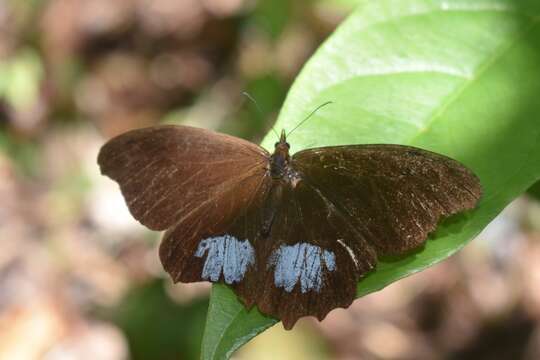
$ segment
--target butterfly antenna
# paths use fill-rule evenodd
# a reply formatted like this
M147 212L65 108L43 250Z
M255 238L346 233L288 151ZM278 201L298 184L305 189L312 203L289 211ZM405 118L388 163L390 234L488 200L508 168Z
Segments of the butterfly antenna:
M256 100L248 93L246 92L242 92L242 95L246 96L255 106L261 118L264 118L264 116L262 111ZM273 131L277 138L281 137L279 135L274 128L273 126L271 129Z
M315 109L305 118L299 123L290 131L288 132L286 136L288 137L291 134L298 128L314 115L317 111L326 106L333 103L332 101L328 101L320 105Z

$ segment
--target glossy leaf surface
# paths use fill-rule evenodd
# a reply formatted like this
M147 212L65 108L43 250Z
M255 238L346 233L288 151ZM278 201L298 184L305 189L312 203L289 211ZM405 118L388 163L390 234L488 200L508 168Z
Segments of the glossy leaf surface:
M341 25L308 62L292 87L279 117L276 128L291 129L318 105L330 100L335 104L326 107L289 137L293 152L317 146L370 143L392 143L416 146L447 155L460 161L469 167L480 177L484 190L484 196L477 210L441 225L422 251L397 261L384 261L358 285L358 297L376 291L401 278L410 275L447 258L463 247L489 223L510 201L525 191L540 178L540 104L538 100L540 71L540 9L535 2L503 0L430 0L382 0L361 2L355 12ZM202 352L203 359L220 359L229 357L235 349L276 322L254 310L247 312L229 289L215 284L211 300ZM276 138L270 133L262 145L271 150Z

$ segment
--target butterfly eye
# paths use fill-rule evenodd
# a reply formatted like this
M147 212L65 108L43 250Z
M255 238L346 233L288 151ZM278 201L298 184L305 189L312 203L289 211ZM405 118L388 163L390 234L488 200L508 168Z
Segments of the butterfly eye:
M276 148L279 144L279 142L276 142L275 145Z
M286 143L287 148L290 149L290 144L288 143Z

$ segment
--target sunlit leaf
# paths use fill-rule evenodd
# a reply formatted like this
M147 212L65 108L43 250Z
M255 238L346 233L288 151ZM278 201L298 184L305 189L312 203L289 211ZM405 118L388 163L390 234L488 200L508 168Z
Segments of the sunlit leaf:
M540 100L540 11L535 2L504 0L381 0L362 2L354 12L323 45L309 61L291 88L277 123L277 129L291 129L314 108L330 99L334 104L323 109L289 138L293 151L311 147L340 144L393 143L412 145L448 155L464 163L478 174L484 187L484 197L476 210L450 223L441 225L424 250L401 260L382 262L377 269L358 283L358 297L378 290L395 281L443 260L460 249L485 227L507 204L529 188L540 176ZM219 359L228 357L234 350L275 322L254 310L248 313L238 302L231 290L215 285L202 350L204 359ZM275 139L271 133L263 143L270 150Z

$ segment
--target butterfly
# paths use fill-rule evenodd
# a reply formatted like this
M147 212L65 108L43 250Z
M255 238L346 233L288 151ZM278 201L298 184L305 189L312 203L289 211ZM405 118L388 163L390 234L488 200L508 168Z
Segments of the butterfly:
M348 307L354 300L358 281L376 267L379 257L402 255L422 246L441 219L475 207L481 196L481 185L476 175L462 164L445 156L413 147L387 144L334 146L306 149L292 155L283 130L272 155L260 146L238 138L195 127L164 125L130 131L111 140L101 148L98 159L102 173L119 183L121 191L134 218L152 230L166 230L159 251L160 261L175 282L209 281L229 284L248 309L256 305L262 313L282 320L285 329L291 329L299 318L312 315L321 320L335 307Z

